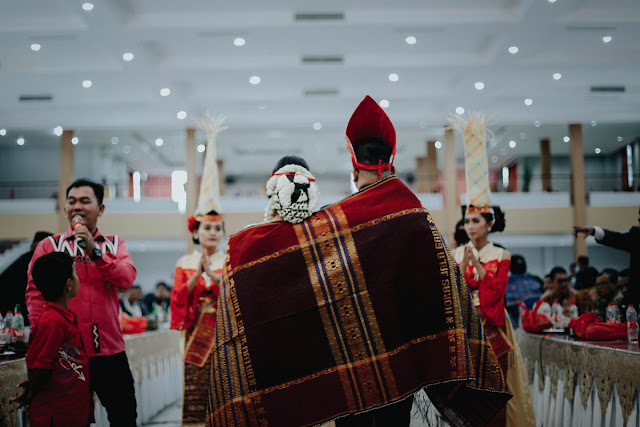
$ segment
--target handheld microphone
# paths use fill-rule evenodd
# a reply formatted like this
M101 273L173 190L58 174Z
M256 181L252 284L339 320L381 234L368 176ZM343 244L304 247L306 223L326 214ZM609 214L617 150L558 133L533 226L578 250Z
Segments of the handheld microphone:
M72 229L75 230L78 226L85 225L84 220L84 218L80 215L74 215L72 219ZM77 237L76 238L78 246L82 248L82 249L86 249L86 243L83 238Z

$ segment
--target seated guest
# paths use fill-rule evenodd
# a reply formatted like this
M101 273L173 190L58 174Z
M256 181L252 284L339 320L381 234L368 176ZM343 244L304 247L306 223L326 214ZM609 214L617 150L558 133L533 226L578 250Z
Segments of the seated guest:
M575 290L569 285L566 270L560 266L555 266L548 275L549 279L549 283L545 282L545 291L533 309L537 310L542 301L547 302L552 305L555 301L562 305L565 317L569 315L569 307L575 303Z
M606 322L606 312L607 306L611 303L617 303L616 296L619 302L622 298L621 293L617 292L618 274L617 270L611 268L607 268L597 277L596 282L594 300L590 306L590 311L592 311L599 315L603 322Z
M139 303L142 301L142 290L140 285L134 284L128 291L126 298L120 300L120 306L122 311L128 315L134 317L146 316L149 313L144 305Z
M619 272L618 277L618 290L621 296L621 299L618 304L621 314L622 321L626 321L626 311L630 303L629 282L629 275L630 271L628 267Z
M589 256L579 256L577 260L578 264L578 270L575 276L575 282L574 287L576 290L587 289L595 286L595 280L598 275L598 271L593 267L589 265Z
M167 283L161 281L156 284L156 288L154 293L149 293L145 295L141 304L146 307L148 314L153 312L154 305L161 305L166 313L168 311L170 303L171 289Z
M512 255L511 259L510 272L506 293L506 308L513 324L518 325L519 310L517 303L521 301L530 309L541 296L540 285L538 281L526 272L526 262L523 256L519 255Z

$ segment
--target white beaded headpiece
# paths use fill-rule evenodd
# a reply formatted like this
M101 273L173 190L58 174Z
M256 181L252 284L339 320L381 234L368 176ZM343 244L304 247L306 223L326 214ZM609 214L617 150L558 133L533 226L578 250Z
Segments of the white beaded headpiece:
M265 210L265 220L271 220L277 212L285 221L292 223L299 223L313 214L314 210L317 205L319 192L314 176L305 168L299 165L293 164L289 164L284 166L276 171L267 182L266 187L266 193L269 198L269 202Z

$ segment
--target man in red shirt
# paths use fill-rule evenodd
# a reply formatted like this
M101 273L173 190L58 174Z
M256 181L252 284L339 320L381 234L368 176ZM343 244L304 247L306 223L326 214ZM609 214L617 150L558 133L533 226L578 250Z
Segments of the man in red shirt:
M93 421L93 400L89 382L89 365L74 315L67 309L69 301L78 294L79 282L73 260L68 253L53 252L42 256L33 264L33 277L46 302L32 333L29 348L26 357L29 382L21 384L26 388L24 394L12 400L22 405L29 404L29 418L31 427L46 426L83 427Z
M44 298L34 284L32 274L33 262L44 254L52 252L66 252L74 258L80 283L79 295L69 303L69 310L76 316L80 332L89 360L91 384L107 411L110 424L116 426L136 426L136 403L132 377L125 351L125 346L119 322L119 305L117 289L125 290L131 287L136 277L136 272L124 241L118 236L103 235L97 228L97 220L104 212L105 207L103 203L104 189L102 185L86 179L77 179L67 189L67 199L65 211L70 226L67 232L46 238L38 244L29 267L27 291L25 295L31 324L36 324L44 306Z

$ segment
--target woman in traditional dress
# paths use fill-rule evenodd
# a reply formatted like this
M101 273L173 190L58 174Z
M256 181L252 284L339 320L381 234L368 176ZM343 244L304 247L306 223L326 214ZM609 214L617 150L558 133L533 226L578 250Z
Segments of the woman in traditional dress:
M215 336L215 324L219 287L225 255L218 248L224 236L224 225L222 216L211 210L208 214L189 218L188 227L194 242L200 245L201 251L197 249L181 258L176 266L171 297L171 328L186 331L186 342L184 358L184 388L182 425L204 425L207 405L209 381L212 361L211 357Z
M504 215L498 206L477 208L471 206L466 211L464 218L465 229L470 239L470 243L455 248L455 258L471 292L472 298L480 316L486 333L491 343L510 390L514 395L505 408L490 424L496 426L513 425L524 426L534 424L532 404L523 360L516 341L510 319L505 308L505 297L512 255L505 249L495 245L488 240L488 234L492 232L503 231L505 226Z

